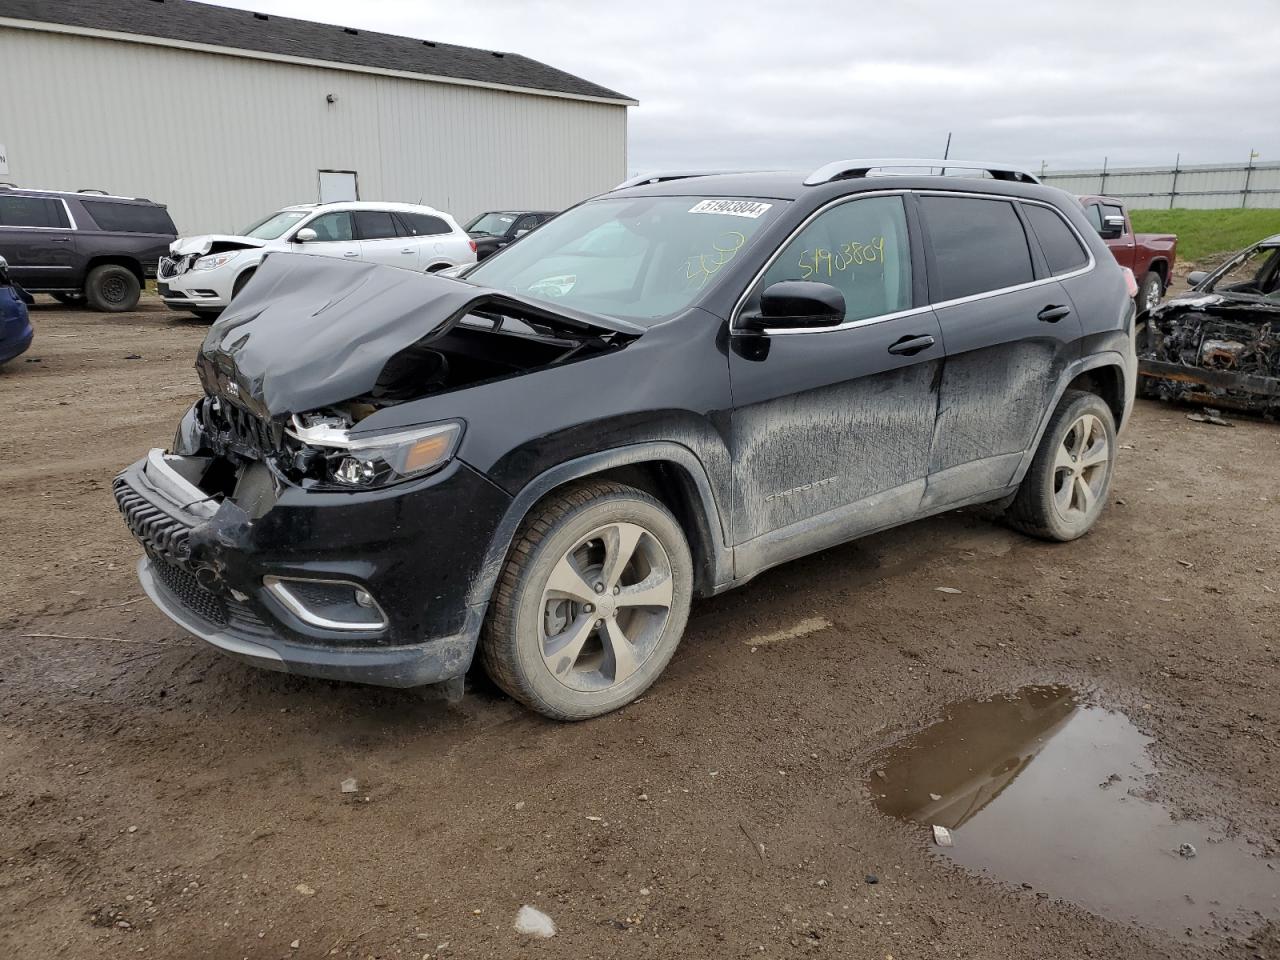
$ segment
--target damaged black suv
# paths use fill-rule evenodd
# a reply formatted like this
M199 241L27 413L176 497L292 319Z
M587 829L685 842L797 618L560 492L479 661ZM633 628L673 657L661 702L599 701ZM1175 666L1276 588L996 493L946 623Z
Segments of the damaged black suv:
M296 254L272 255L209 333L196 362L205 393L182 420L170 451L154 450L115 479L115 498L145 553L138 570L146 593L176 622L226 652L274 670L387 685L460 684L475 655L502 689L541 713L567 719L595 716L636 698L669 662L685 628L691 598L725 591L782 562L888 527L971 503L1000 502L1012 524L1036 536L1065 542L1089 531L1106 501L1121 426L1135 393L1134 308L1125 277L1073 198L1002 166L947 162L949 176L908 171L937 161L844 161L804 174L679 175L631 183L579 205L457 279Z

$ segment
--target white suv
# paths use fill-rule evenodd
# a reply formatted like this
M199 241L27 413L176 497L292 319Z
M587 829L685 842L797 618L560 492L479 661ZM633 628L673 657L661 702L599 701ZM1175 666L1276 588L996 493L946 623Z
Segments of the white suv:
M427 272L476 262L476 244L448 214L423 205L355 201L285 207L247 228L242 235L207 235L178 239L170 245L170 256L160 259L156 281L160 296L170 308L205 315L220 313L248 281L267 252L290 251L374 262Z

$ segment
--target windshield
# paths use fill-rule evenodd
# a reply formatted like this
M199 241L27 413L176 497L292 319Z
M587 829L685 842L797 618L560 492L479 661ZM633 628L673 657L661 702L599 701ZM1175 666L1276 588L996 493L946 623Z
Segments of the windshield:
M602 199L584 203L552 220L467 273L466 281L599 314L640 321L667 317L688 306L722 269L742 255L758 232L781 212L787 201L683 196Z
M302 211L279 211L255 223L241 232L240 236L266 240L276 239L282 235L290 228L309 215L312 211L304 210Z
M1258 246L1244 252L1228 263L1212 281L1199 288L1199 292L1231 293L1263 297L1280 301L1280 246Z
M504 235L516 219L516 214L510 213L487 213L479 216L466 226L465 231L472 233L482 233L492 235Z

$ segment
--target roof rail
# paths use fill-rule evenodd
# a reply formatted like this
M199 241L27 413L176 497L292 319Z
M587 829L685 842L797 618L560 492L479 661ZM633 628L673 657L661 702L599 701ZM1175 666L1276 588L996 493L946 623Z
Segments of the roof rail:
M613 190L619 190L637 186L698 177L719 175L737 171L668 171L634 177L626 180L614 187Z
M75 192L82 194L95 194L105 196L109 196L108 192L97 188L80 188Z
M824 165L815 170L804 180L804 184L810 186L841 180L868 176L871 171L905 167L945 171L950 169L984 171L994 179L1036 184L1040 183L1039 178L1030 172L1015 168L1005 163L943 159L899 158L878 158L874 159L855 159L836 161Z

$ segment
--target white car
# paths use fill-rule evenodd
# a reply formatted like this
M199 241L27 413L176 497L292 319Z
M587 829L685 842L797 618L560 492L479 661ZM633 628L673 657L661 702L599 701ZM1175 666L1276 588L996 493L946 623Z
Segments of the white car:
M473 264L476 260L476 244L451 216L431 207L410 204L352 201L291 206L281 209L246 229L242 235L206 235L178 239L170 245L170 256L160 259L157 274L158 293L169 308L205 315L219 314L250 278L268 252L298 252L380 263L429 273L452 266Z

